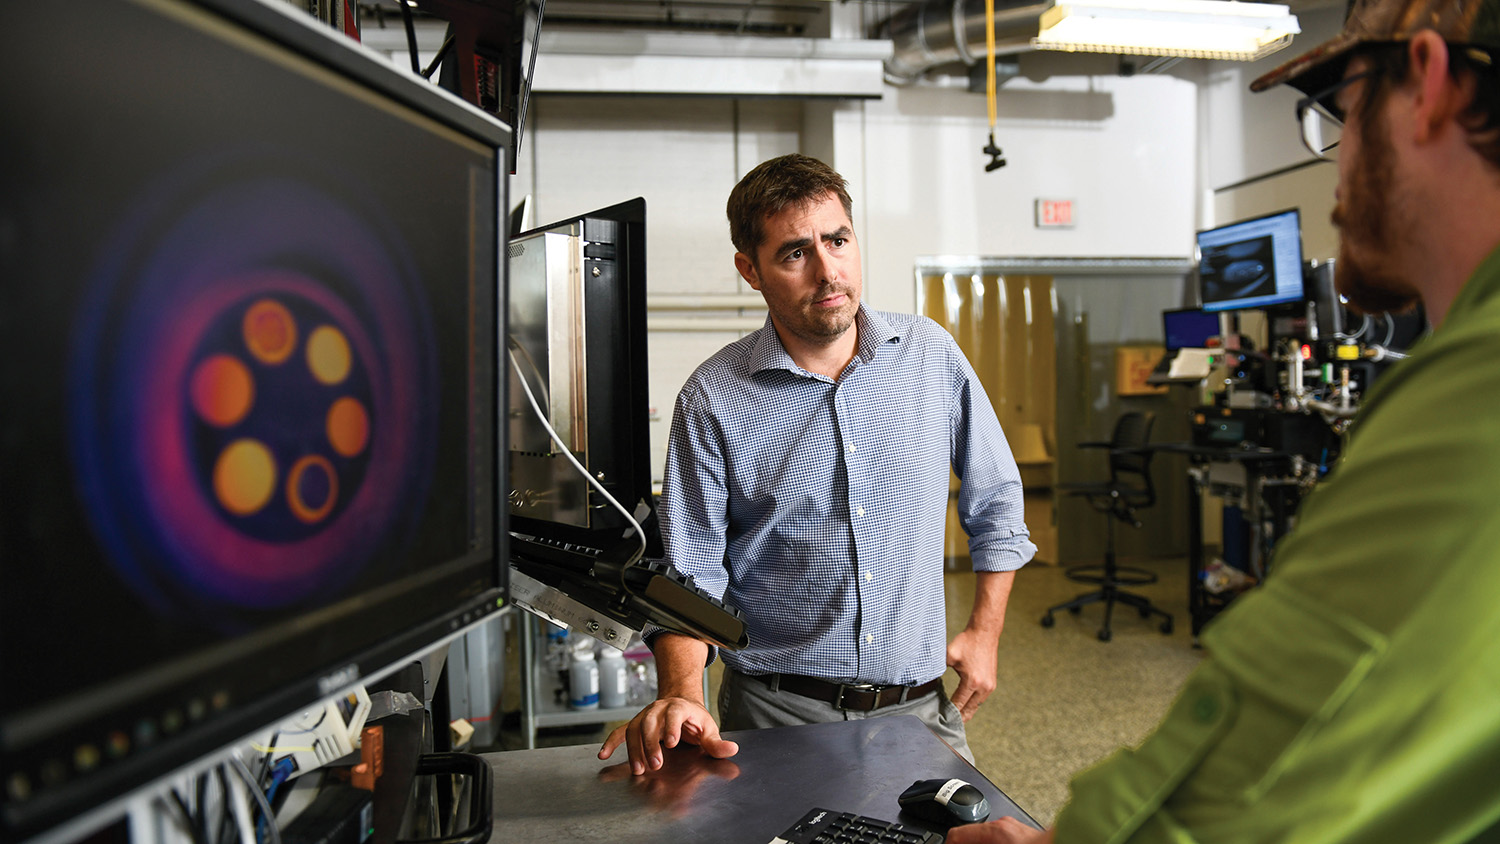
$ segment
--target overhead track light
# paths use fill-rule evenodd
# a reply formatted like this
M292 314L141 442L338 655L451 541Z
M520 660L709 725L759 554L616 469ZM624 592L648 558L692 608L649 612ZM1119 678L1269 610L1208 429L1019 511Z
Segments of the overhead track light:
M1036 49L1252 61L1286 47L1301 27L1286 5L1230 0L1060 0L1040 15L1040 33L1031 43Z

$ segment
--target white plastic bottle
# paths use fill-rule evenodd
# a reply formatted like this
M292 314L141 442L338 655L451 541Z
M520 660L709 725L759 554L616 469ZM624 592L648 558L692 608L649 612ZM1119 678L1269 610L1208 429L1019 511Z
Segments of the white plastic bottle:
M573 650L569 671L569 703L572 708L578 710L597 710L600 705L599 668L592 647L583 647Z
M606 708L624 707L628 704L629 688L629 677L623 651L612 646L603 645L598 659L599 677L599 702L601 707Z

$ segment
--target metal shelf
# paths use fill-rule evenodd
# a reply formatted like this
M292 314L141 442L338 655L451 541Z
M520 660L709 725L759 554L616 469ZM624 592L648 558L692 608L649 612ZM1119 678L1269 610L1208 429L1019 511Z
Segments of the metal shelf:
M541 620L529 613L521 613L521 620L521 729L526 749L534 749L537 730L545 727L585 725L630 720L645 704L635 704L622 707L576 710L556 701L562 684L552 671L548 670L539 657L537 627Z

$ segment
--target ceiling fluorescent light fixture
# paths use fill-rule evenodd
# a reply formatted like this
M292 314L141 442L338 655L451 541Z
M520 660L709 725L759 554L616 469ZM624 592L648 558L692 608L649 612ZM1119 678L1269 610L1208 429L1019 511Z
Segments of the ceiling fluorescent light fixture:
M1085 0L1081 2L1058 1L1041 15L1039 36L1031 41L1035 49L1252 61L1286 47L1301 29L1286 5L1234 0Z

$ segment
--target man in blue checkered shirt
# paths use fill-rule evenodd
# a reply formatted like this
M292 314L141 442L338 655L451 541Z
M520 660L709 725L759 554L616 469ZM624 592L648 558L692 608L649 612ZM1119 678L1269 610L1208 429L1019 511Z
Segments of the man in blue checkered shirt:
M899 714L916 715L972 762L962 726L997 685L996 651L1014 573L1036 553L1024 523L1020 475L989 400L961 350L944 330L926 317L879 312L861 305L861 264L845 180L824 163L795 153L762 163L735 186L727 207L738 272L768 303L767 326L722 349L697 369L679 394L668 445L661 522L668 557L679 570L745 613L751 646L723 656L726 668L718 704L723 730L748 729ZM686 741L721 759L738 752L736 743L723 739L703 697L703 671L714 655L708 645L686 636L656 630L650 637L659 673L659 698L608 737L599 754L606 759L624 742L635 774L662 767L662 749ZM957 504L976 574L975 604L966 628L947 642L943 574L950 467L962 482ZM941 682L948 665L960 680L950 701Z

